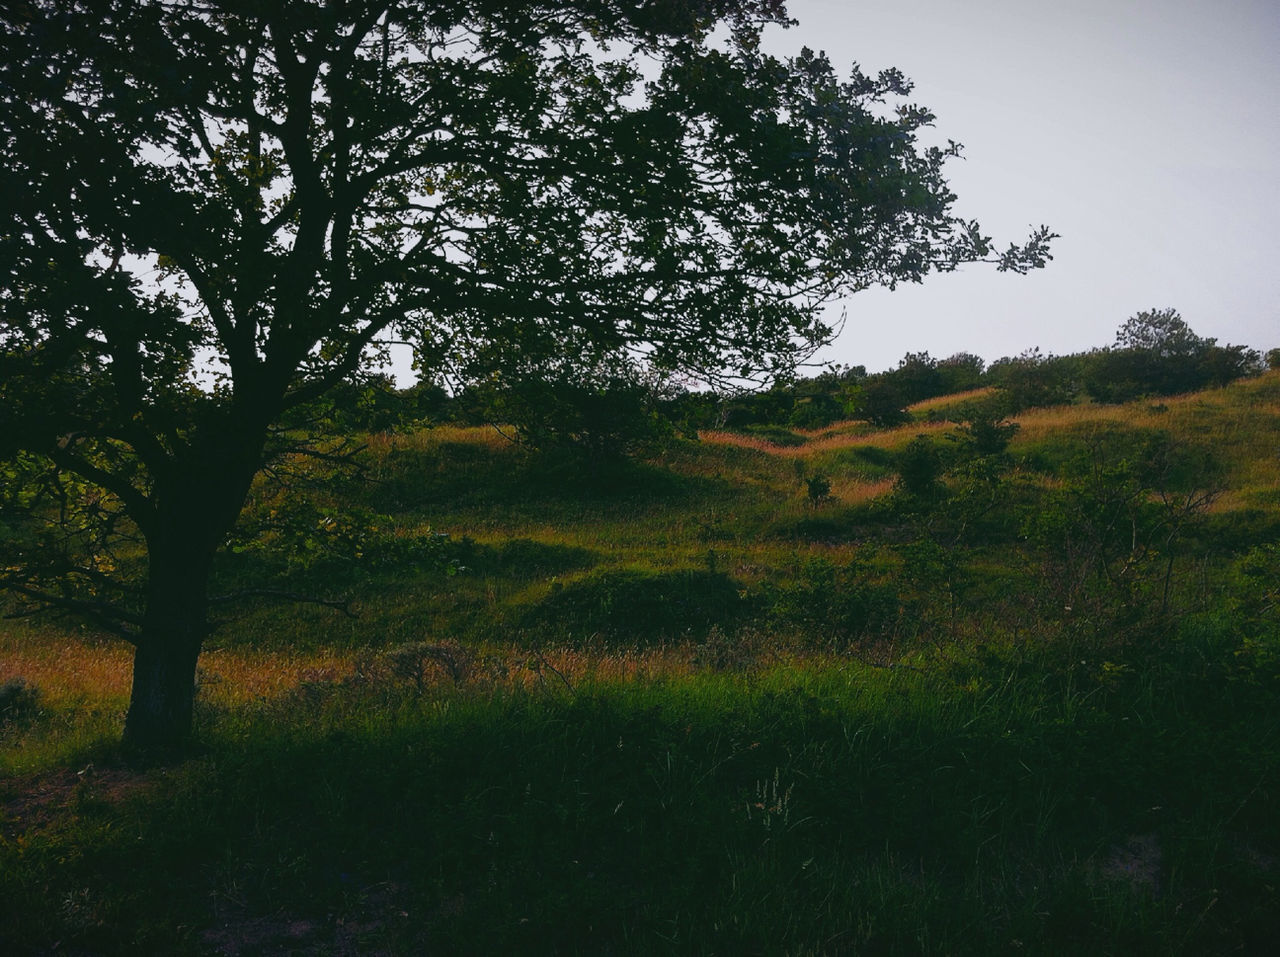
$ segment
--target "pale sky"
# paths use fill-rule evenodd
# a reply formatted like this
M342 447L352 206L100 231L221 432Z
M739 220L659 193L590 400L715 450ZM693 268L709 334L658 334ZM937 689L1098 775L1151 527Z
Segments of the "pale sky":
M770 50L785 55L806 46L826 51L839 73L855 60L869 73L894 65L916 83L912 99L935 112L938 139L964 143L964 156L947 167L960 216L977 219L1002 248L1043 222L1061 234L1047 268L1021 277L976 265L893 291L869 290L848 298L845 332L820 358L879 370L894 367L906 352L927 351L938 359L965 350L990 360L1035 346L1058 355L1110 344L1123 320L1143 309L1173 307L1199 335L1265 350L1280 345L1280 0L790 0L788 8L798 27L769 33Z

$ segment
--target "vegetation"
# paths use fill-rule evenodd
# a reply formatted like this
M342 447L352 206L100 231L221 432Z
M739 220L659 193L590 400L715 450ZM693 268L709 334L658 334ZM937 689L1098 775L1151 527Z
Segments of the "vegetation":
M856 420L791 432L801 444L738 431L706 432L698 443L672 436L641 458L588 472L483 429L448 425L354 436L367 447L364 473L299 455L254 483L242 537L218 560L215 595L268 576L340 608L238 598L202 660L195 712L199 750L176 763L136 766L116 741L129 693L129 657L104 634L67 621L9 622L0 638L0 948L6 952L589 953L1198 953L1265 952L1275 938L1278 879L1280 580L1280 378L1272 372L1216 390L1124 404L1072 404L959 426L939 414L973 395L913 407L909 424L877 431ZM315 532L286 550L277 537L309 523Z
M476 2L270 0L254 4L189 0L37 0L0 7L0 194L13 198L0 237L0 454L11 512L35 505L40 520L65 519L51 536L28 538L0 560L0 583L32 605L73 612L133 643L136 660L125 739L142 750L179 746L191 731L193 679L216 604L210 578L258 473L300 450L340 457L344 449L318 448L307 427L324 420L330 392L360 382L396 340L409 342L428 382L504 383L519 424L539 438L612 450L587 373L606 363L694 373L711 381L778 374L832 336L821 310L832 297L985 260L1021 272L1046 263L1049 230L998 254L976 223L956 218L942 168L960 148L922 148L916 136L934 117L906 99L911 86L898 71L841 74L811 50L783 61L762 52L760 31L789 23L779 0ZM582 420L569 429L545 420L547 403ZM39 508L47 500L83 502L66 515Z

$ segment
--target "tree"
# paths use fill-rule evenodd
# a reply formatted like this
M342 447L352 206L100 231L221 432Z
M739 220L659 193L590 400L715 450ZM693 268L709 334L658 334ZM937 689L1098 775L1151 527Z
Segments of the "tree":
M954 217L942 166L958 149L919 148L915 135L933 116L905 100L911 86L897 71L839 77L821 53L780 60L761 51L760 31L787 18L778 0L326 0L33 0L0 8L0 191L8 206L0 240L0 441L13 481L30 479L50 509L83 490L77 528L5 558L6 584L24 603L86 615L136 646L126 743L168 746L190 734L194 668L209 626L210 570L261 467L301 445L279 422L375 362L393 336L412 341L421 370L476 381L514 355L527 364L578 341L712 379L782 371L830 336L819 308L833 296L985 260L1022 272L1048 259L1048 229L998 255L976 224Z
M1000 391L999 404L1004 414L1013 414L1024 409L1066 403L1072 400L1075 393L1073 357L1061 357L1042 354L1037 346L1014 357L1002 357L991 364L986 373L986 381Z
M1195 334L1174 308L1144 310L1125 321L1116 333L1115 348L1145 352L1162 359L1196 356L1211 344L1213 340L1206 340Z
M985 369L985 361L973 353L959 352L939 362L936 368L941 380L940 387L940 394L953 394L976 389L981 386L983 373Z
M1090 354L1084 364L1084 385L1091 397L1098 401L1123 402L1144 395L1170 395L1211 386L1220 386L1261 369L1258 352L1243 346L1218 346L1216 339L1196 335L1174 308L1140 312L1126 321L1117 332L1115 347Z

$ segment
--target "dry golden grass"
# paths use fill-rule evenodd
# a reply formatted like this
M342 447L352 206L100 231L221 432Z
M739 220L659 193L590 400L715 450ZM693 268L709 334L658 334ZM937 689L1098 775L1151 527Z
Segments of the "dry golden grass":
M854 479L831 479L831 494L836 501L843 504L859 504L889 493L892 489L896 478L888 477L879 480L869 481Z
M350 676L353 670L352 654L322 650L314 652L276 652L237 648L232 650L215 649L205 652L200 659L198 678L200 697L208 702L223 706L243 705L258 700L269 700L281 697L308 682L334 682Z
M20 677L37 688L46 702L55 707L66 707L87 699L126 700L129 694L132 666L132 648L123 642L104 639L83 638L51 628L42 628L10 623L0 633L0 682Z
M800 451L806 454L847 448L872 447L888 450L900 448L919 435L940 435L956 428L952 422L912 422L890 429L881 430L868 434L844 432L826 434L805 445Z
M1155 411L1152 406L1133 403L1122 405L1107 405L1091 404L1055 406L1030 410L1018 415L1015 420L1020 426L1019 439L1040 439L1051 433L1075 429L1092 424L1121 424L1131 427L1152 427L1169 421L1168 413ZM1180 399L1172 399L1162 403L1167 409Z
M874 447L892 449L903 446L918 435L937 435L954 429L954 424L946 422L913 422L895 428L866 432L863 423L848 423L848 431L839 425L808 433L798 433L812 437L803 446L779 446L759 437L724 431L710 430L699 433L701 440L714 445L727 445L750 449L770 455L791 459L804 459L815 453L854 447Z
M44 701L54 709L75 706L83 702L124 703L130 694L133 648L122 641L71 635L55 630L11 625L0 633L0 682L19 677L38 688ZM351 655L331 652L273 652L242 649L212 650L202 654L199 669L200 696L221 705L243 704L255 700L274 698L297 688L302 682L336 680L352 673Z
M369 452L376 456L380 456L395 448L421 450L428 450L449 443L463 443L497 450L513 448L513 443L508 434L504 434L492 426L460 426L443 424L402 433L376 433L368 436L366 442Z
M914 414L922 414L953 406L958 405L995 394L996 388L988 386L978 388L964 392L931 398L908 406L907 411Z

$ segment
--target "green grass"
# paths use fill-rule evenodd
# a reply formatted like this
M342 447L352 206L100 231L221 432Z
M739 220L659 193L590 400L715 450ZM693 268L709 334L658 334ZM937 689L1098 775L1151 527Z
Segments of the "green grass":
M195 753L167 767L131 768L115 744L128 691L127 650L64 625L7 623L0 635L0 685L21 676L39 695L0 717L0 953L460 953L701 954L1266 952L1279 931L1280 624L1277 620L1280 378L1273 374L1209 393L1120 407L1079 406L1026 413L1004 459L949 474L935 502L892 491L894 452L925 431L958 463L945 422L880 432L838 425L789 445L730 434L674 444L641 463L585 471L523 451L480 429L371 437L365 478L333 474L301 461L289 489L260 484L250 508L266 537L221 558L219 589L281 575L289 590L350 599L355 619L315 606L230 603L202 661ZM1151 437L1169 439L1183 470L1170 489L1219 482L1219 497L1171 537L1156 487L1118 505L1080 476L1121 467ZM272 544L271 510L336 518L298 560ZM1117 515L1150 539L1151 548L1113 554ZM819 471L830 478L835 501L813 506L802 479ZM1188 466L1202 447L1214 449L1215 475Z
M1274 752L1280 723L1269 706L1274 689L1222 670L1222 635L1208 623L1189 629L1158 661L1069 663L1011 647L881 669L849 660L782 664L749 675L697 672L643 682L579 676L571 689L562 683L435 688L425 696L379 677L309 685L269 703L221 713L203 725L204 756L147 776L133 793L84 779L52 822L4 841L0 877L11 948L53 943L107 953L144 949L198 952L219 940L211 915L242 928L308 926L304 941L321 953L357 925L363 946L384 952L749 953L909 952L986 953L1008 949L1203 953L1264 944L1274 931L1277 768L1257 755Z

